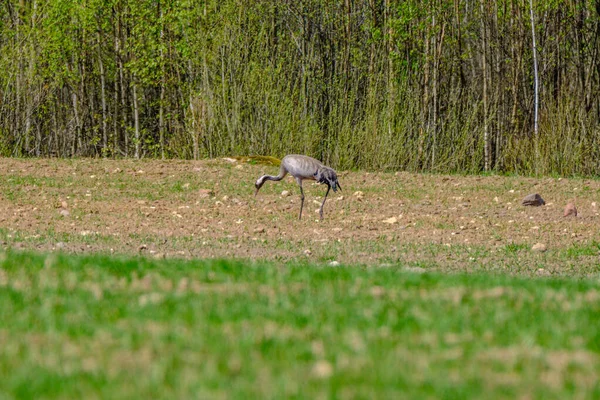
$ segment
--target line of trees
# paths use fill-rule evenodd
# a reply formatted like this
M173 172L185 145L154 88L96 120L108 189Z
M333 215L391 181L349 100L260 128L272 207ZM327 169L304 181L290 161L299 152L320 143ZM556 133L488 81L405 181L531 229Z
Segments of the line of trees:
M279 156L293 152L311 154L339 168L395 169L474 172L491 171L596 175L600 170L600 0L219 0L4 0L0 6L0 154L7 156L72 156L192 158L255 154Z

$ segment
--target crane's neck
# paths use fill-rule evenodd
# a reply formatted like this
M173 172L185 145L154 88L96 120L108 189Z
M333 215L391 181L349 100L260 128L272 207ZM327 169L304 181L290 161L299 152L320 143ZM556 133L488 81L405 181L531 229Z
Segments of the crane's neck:
M260 189L267 180L278 181L279 181L284 178L282 174L281 174L277 176L264 175L259 178L258 179L255 183L255 189L256 187L255 195L256 197L256 195Z

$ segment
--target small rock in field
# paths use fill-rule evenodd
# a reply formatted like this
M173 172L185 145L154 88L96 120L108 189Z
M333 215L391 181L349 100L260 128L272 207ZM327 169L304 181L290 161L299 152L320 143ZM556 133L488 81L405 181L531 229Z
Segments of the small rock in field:
M312 253L313 252L309 249L305 249L303 253L307 256L310 256Z
M540 206L545 204L545 202L539 194L535 193L536 194L531 194L526 196L523 200L521 205L528 206Z
M64 217L66 217L70 215L70 212L69 211L65 209L61 209L60 211L60 215Z
M55 248L60 249L66 248L65 247L65 243L63 242L59 242L55 244Z
M68 203L66 201L62 201L61 204L62 208L67 209L68 207Z
M290 191L286 190L285 190L281 192L281 196L283 197L287 197L291 195Z
M263 233L265 232L265 228L261 226L262 227L258 227L253 230L253 233Z
M344 196L340 196L336 198L336 201L340 201L344 200Z
M357 198L358 200L362 200L363 196L364 198L364 193L361 191L358 191L354 192L353 196Z
M547 246L545 244L541 243L536 243L531 249L532 251L539 252L544 252L547 250Z
M384 223L391 224L395 224L397 222L397 218L396 217L393 217L383 220Z
M335 267L340 265L341 264L337 261L334 260L329 262L329 266Z
M190 184L191 183L186 183L182 185L182 188L187 190L188 188L189 190Z
M551 274L551 273L543 268L539 268L536 272L538 276L550 276Z
M578 213L577 209L573 203L568 203L565 207L563 215L564 217L571 216L571 215L576 217Z
M156 253L152 256L156 259L162 259L166 258L166 254L164 253L158 252L160 253Z
M596 208L597 207L597 203L596 202L592 202L591 205L592 207Z
M138 250L141 252L141 251L146 250L147 250L147 245L143 244L141 245L140 245Z
M213 197L215 194L213 190L209 189L200 189L199 188L198 193L199 198L204 198Z

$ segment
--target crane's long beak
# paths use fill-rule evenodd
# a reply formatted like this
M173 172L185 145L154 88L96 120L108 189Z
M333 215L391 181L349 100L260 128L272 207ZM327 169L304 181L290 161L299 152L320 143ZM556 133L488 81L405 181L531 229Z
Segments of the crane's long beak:
M258 187L257 189L256 187L254 195L256 197L259 191Z

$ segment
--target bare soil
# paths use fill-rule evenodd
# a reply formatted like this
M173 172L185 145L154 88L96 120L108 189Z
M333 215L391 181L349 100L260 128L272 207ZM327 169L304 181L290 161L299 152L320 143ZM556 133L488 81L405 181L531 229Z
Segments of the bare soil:
M198 161L169 161L18 159L2 158L0 162L0 244L4 247L29 248L78 252L139 253L156 257L218 257L288 261L332 262L378 266L400 265L414 269L436 269L450 271L494 270L507 273L589 275L599 272L600 181L594 179L534 178L495 176L472 176L340 171L338 175L344 191L330 194L325 205L324 219L320 222L317 211L327 188L310 182L305 183L306 202L302 220L297 220L300 203L298 186L290 176L281 182L267 182L255 198L254 182L262 173L277 174L279 167L233 163L222 159ZM524 207L520 201L531 193L539 193L547 203L543 207ZM562 217L567 202L576 204L578 216ZM547 249L544 253L530 250L535 243L543 243Z

